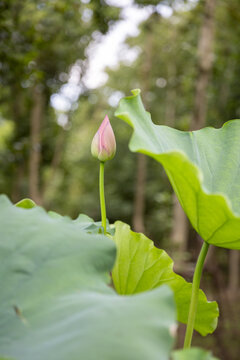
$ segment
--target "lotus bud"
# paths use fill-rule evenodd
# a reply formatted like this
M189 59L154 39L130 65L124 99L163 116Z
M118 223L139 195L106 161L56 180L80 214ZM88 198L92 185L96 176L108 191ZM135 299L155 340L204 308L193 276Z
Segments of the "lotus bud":
M104 162L113 158L115 154L116 150L116 143L114 133L109 120L108 116L106 115L92 141L91 148L91 152L93 156L102 162Z

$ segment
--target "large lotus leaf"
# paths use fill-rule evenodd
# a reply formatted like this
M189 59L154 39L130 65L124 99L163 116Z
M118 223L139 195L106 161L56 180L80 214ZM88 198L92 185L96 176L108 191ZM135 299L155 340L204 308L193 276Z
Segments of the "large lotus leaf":
M211 352L198 348L190 348L192 349L187 349L174 351L172 356L172 360L219 360L216 358L212 356Z
M186 324L187 322L190 302L192 289L192 284L187 282L173 271L173 261L164 250L159 249L155 247L152 241L142 234L131 231L128 225L118 221L115 224L115 232L114 239L117 246L117 258L112 275L115 288L119 294L133 294L156 288L163 284L167 284L172 288L177 308L178 321ZM196 318L194 328L203 335L213 332L217 325L217 320L219 313L217 303L207 301L206 297L202 290L198 291L198 304Z
M185 132L164 126L152 124L150 114L146 112L142 103L139 90L133 90L133 96L128 97L121 100L115 115L125 121L134 128L134 132L130 142L130 150L144 153L152 157L162 164L185 212L189 218L193 226L207 243L232 249L240 249L240 181L240 120L228 121L221 129L207 128L191 132Z
M29 209L13 206L6 197L0 196L0 282L1 286L0 299L0 358L23 360L85 360L160 359L168 360L173 341L170 330L175 323L174 301L171 290L167 286L142 294L131 296L120 296L108 285L110 280L109 274L114 264L116 251L114 241L102 235L89 234L82 230L79 222L63 218L53 218L40 207Z
M103 233L103 229L102 224L100 221L96 222L94 222L94 220L88 216L84 214L80 214L77 219L73 220L68 216L63 216L53 211L49 211L48 213L51 217L56 218L62 218L62 220L70 222L77 222L79 226L79 229L86 231L88 233L93 233L91 234ZM26 209L30 209L37 206L31 199L26 198L22 200L15 204L15 206L20 207ZM108 219L107 220L107 232L112 235L114 234L114 229L111 228Z
M102 226L102 222L100 221L96 222L92 219L86 215L82 214L80 214L76 220L73 221L80 223L78 224L80 225L81 224L82 229L89 233L95 234L104 232L104 230ZM114 228L111 227L107 218L106 223L106 229L108 234L113 235L114 233Z

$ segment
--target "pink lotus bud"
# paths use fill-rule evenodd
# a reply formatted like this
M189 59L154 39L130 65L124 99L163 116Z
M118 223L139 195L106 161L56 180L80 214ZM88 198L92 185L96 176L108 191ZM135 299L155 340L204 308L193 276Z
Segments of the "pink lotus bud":
M109 120L108 116L106 115L92 141L91 148L91 152L93 156L103 162L104 162L113 158L115 154L116 150L116 143L114 133Z

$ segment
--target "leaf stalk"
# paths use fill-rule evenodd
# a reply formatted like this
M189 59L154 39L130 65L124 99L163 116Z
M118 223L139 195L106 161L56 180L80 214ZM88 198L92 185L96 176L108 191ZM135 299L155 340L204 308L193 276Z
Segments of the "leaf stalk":
M102 226L104 230L104 234L106 234L106 207L105 203L104 186L104 167L105 163L104 162L100 162L99 180L99 188L100 200L101 214Z
M191 346L195 320L198 302L198 294L201 278L204 262L208 251L209 245L208 243L204 241L199 255L198 258L194 273L193 280L192 291L190 305L186 331L184 343L184 349L190 348Z

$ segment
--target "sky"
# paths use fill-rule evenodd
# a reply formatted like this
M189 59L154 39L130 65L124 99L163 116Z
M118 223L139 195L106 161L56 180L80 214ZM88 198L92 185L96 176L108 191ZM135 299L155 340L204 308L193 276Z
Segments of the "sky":
M133 0L106 0L110 6L116 6L121 8L121 13L120 20L110 27L109 32L105 35L100 35L96 33L87 49L86 54L89 62L88 69L85 76L82 79L81 68L78 60L73 66L70 72L68 82L61 87L60 92L51 96L51 105L59 112L68 112L81 94L83 89L80 84L80 77L88 89L95 89L101 86L106 82L108 77L104 70L108 67L112 69L117 68L120 61L128 62L129 65L136 59L139 53L139 48L130 48L124 43L127 37L133 37L139 35L139 25L151 15L153 8L150 6L142 8L133 5ZM162 16L167 17L172 16L172 9L165 5L158 5L157 10ZM64 114L57 118L60 125L64 126L68 119ZM114 105L122 94L119 93L112 97L110 105ZM90 0L80 0L87 4ZM90 14L86 15L85 22Z
M109 5L122 7L121 16L121 20L112 26L108 34L102 37L101 42L94 42L88 47L87 54L90 60L88 72L84 80L88 88L93 89L103 85L107 80L107 75L104 71L105 67L116 68L120 60L125 60L130 62L130 63L134 61L138 55L139 51L135 48L131 49L127 47L124 43L127 37L133 37L138 36L139 32L138 27L140 23L144 21L149 17L153 10L151 6L143 8L139 8L133 5L131 0L108 0ZM170 16L172 13L172 9L167 6L159 6L159 11L166 16Z

